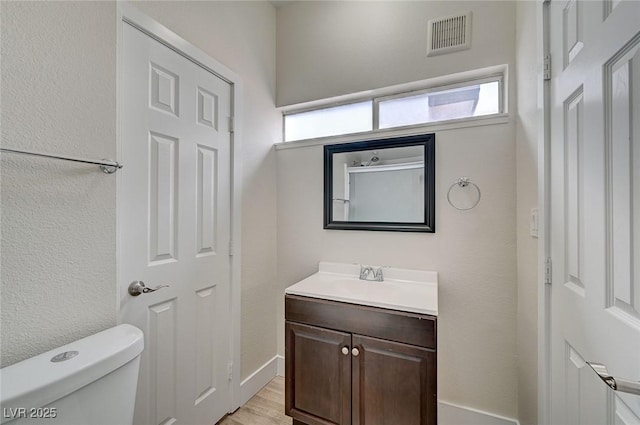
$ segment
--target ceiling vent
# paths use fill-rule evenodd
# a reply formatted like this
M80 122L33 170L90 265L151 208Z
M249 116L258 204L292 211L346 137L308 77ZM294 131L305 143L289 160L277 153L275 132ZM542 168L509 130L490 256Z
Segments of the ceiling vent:
M428 37L427 56L433 56L461 50L469 49L471 42L471 12L464 14L430 20L428 23Z

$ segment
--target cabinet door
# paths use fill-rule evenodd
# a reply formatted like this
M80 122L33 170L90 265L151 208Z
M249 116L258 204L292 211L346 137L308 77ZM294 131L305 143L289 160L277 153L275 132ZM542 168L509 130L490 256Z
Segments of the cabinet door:
M351 334L294 323L286 321L285 326L286 341L285 354L286 363L285 368L286 383L285 390L285 413L293 418L310 425L325 425L332 424L349 425L351 421Z
M353 354L352 373L353 384L352 403L353 425L437 425L436 372L436 354L434 350L357 335L352 336L353 347L358 351Z

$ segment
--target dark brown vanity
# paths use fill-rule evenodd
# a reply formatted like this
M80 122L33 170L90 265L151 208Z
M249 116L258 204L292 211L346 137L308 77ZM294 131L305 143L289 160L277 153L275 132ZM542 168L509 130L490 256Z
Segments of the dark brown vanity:
M285 297L285 366L286 388L285 412L294 419L293 424L322 425L332 424L349 425L437 425L437 376L436 372L437 316L289 294Z

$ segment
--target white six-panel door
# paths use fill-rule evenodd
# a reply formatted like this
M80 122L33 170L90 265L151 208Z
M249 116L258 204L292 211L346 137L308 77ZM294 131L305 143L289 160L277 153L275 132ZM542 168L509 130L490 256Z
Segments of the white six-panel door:
M572 1L552 0L550 6L550 36L552 67L551 94L551 252L553 268L550 322L551 326L551 423L555 425L603 424L640 425L640 397L612 391L596 375L585 362L589 361L605 364L612 375L640 382L640 1Z
M125 22L122 31L121 108L121 160L125 164L119 184L119 252L121 321L135 325L145 332L145 348L142 358L135 414L135 424L213 424L229 410L230 283L230 127L231 88L229 84ZM170 286L135 297L126 294L131 281L143 281L147 287Z

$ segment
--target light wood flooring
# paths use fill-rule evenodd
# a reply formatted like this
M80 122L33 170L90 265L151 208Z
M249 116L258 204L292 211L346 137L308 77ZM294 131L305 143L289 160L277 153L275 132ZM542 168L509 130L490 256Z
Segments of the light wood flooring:
M227 416L220 421L217 425L292 425L292 419L284 414L284 378L280 377L276 377L244 405L232 414Z

